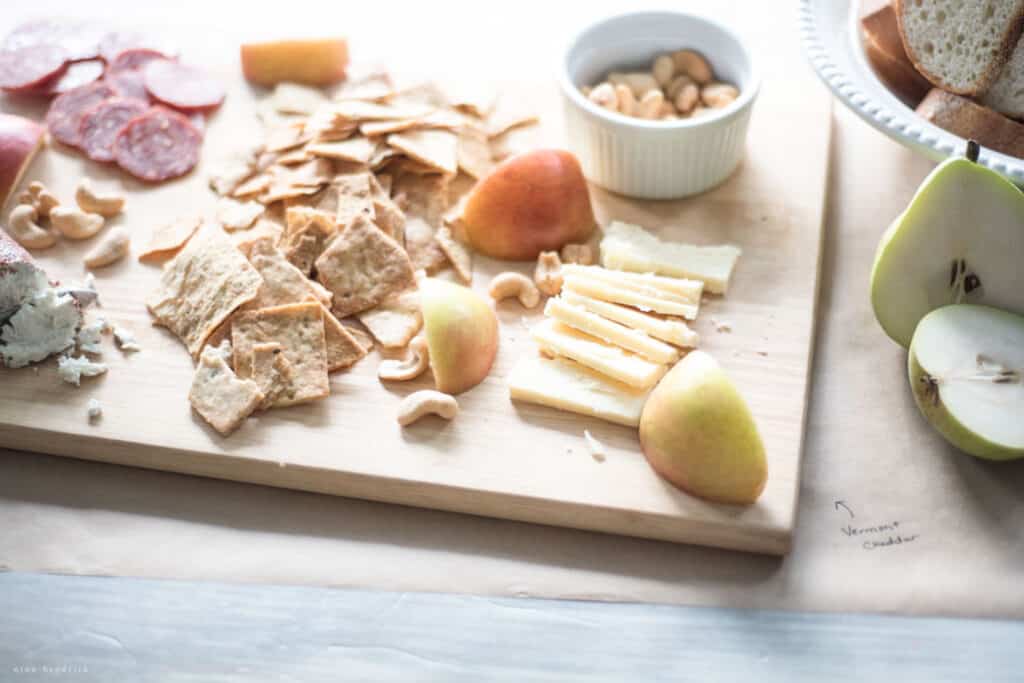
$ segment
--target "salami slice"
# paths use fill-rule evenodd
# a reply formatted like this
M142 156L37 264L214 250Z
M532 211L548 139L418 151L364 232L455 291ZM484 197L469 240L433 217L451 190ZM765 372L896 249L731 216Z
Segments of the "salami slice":
M156 60L164 60L169 58L160 51L147 48L131 48L121 52L109 63L108 70L109 73L114 73L126 70L135 70L140 69L150 62Z
M66 67L66 57L63 49L55 45L34 45L0 53L0 88L9 91L22 91L36 89L60 75Z
M124 51L136 49L144 49L156 51L167 58L173 58L177 56L177 50L157 39L134 32L110 32L102 41L100 45L100 55L110 64Z
M38 20L25 23L15 28L0 45L0 51L10 51L29 46L48 45L60 46L64 51L68 61L76 61L94 59L100 57L100 44L108 32L97 24L91 22L44 20Z
M139 179L156 182L180 176L188 172L197 164L202 137L188 119L178 113L162 107L156 106L128 122L115 138L114 147L114 157L119 166Z
M104 100L86 112L81 122L79 134L79 145L88 157L96 161L107 162L114 160L114 142L116 137L129 121L145 113L148 109L147 103L134 99L114 97Z
M49 95L60 94L95 81L101 77L104 71L104 62L99 59L93 59L70 63L64 73L53 81L47 83L42 94Z
M143 75L140 70L121 70L123 71L109 72L104 76L104 80L114 87L121 96L140 100L149 103L151 99L145 87Z
M79 130L84 113L100 102L117 94L113 87L102 81L98 81L70 90L56 97L51 103L46 116L46 123L52 136L61 142L73 146L77 146L79 141Z
M222 84L201 69L176 62L166 61L151 61L143 70L146 89L155 99L175 108L183 110L210 109L219 106L225 97L225 90Z

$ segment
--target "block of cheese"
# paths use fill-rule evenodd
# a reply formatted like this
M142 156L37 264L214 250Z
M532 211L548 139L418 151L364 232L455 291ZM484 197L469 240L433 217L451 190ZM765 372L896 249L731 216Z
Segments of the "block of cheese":
M638 291L635 287L625 286L621 283L615 284L604 280L577 274L567 274L563 272L563 291L569 290L596 299L626 305L661 314L680 316L691 320L696 318L699 310L699 303L687 303L667 299Z
M634 427L638 426L643 407L651 389L637 389L616 381L566 358L549 359L537 355L520 358L508 377L511 399L518 400L594 417L618 424Z
M731 245L711 246L699 246L663 241L639 226L615 221L606 228L600 246L602 264L608 268L643 273L653 273L675 277L700 280L709 292L723 294L727 291L734 267L741 252L739 248Z
M696 348L699 340L698 334L692 330L682 320L661 318L641 312L633 308L591 298L569 290L563 290L562 297L565 301L608 319L647 333L651 336L681 347Z
M608 344L551 319L546 319L530 329L531 335L542 349L555 356L564 356L628 385L640 388L648 388L653 386L667 370L666 365L656 363Z
M639 273L617 270L612 270L599 266L591 266L575 264L564 264L562 268L563 273L596 279L654 297L682 303L699 304L703 288L703 281L682 278L660 276L652 273Z
M589 311L583 307L572 304L561 298L550 298L545 307L544 313L551 318L575 329L627 350L634 352L657 363L673 363L679 359L679 351L671 345L653 338L644 332L632 329L620 323L609 320Z

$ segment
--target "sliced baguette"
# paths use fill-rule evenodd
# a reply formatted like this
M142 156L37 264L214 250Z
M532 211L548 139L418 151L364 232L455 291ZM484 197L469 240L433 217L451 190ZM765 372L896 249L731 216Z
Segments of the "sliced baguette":
M864 35L872 40L876 47L891 57L901 59L911 64L905 50L900 32L895 8L891 0L869 0L862 5L862 14L860 20Z
M907 55L920 73L936 86L953 93L975 97L982 95L997 78L1013 51L1024 27L1024 0L895 0L895 8L900 32Z
M1024 118L1024 40L1020 40L997 79L983 96L980 101L985 105L1007 116L1015 118Z
M966 139L974 139L982 146L1019 158L1024 159L1024 125L1001 115L966 98L936 88L932 90L918 106L916 110L920 116L943 129Z

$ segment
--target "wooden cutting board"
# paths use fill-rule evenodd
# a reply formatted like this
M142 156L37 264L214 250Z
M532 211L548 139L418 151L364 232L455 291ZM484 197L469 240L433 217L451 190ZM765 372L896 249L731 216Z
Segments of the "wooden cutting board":
M183 346L165 330L152 326L142 300L158 280L159 269L130 259L95 273L103 307L92 312L135 330L143 351L125 355L107 343L103 356L110 372L76 387L60 382L53 359L33 369L0 370L0 446L156 469L554 525L777 554L788 551L795 520L817 294L830 132L830 100L822 90L805 88L807 80L767 80L756 105L745 163L724 185L698 198L666 202L635 201L591 187L599 223L617 219L641 224L665 238L702 244L733 243L744 248L728 298L710 298L695 324L705 349L720 361L749 402L766 443L770 476L761 500L747 508L710 504L676 490L651 472L640 451L636 430L509 400L505 378L520 355L535 353L526 329L542 316L511 303L498 306L502 345L488 380L459 398L461 413L451 424L430 418L403 430L394 421L401 397L432 384L429 378L384 386L376 379L376 352L351 370L331 375L331 397L319 403L258 414L227 439L219 436L191 411L187 399L193 366ZM177 216L211 211L216 201L205 180L217 160L261 135L254 113L257 95L231 66L218 71L230 85L227 103L209 124L201 167L186 179L150 188L56 146L43 152L23 181L39 180L69 202L78 179L87 174L103 185L123 186L129 198L125 213L113 222L131 230L136 254L156 226ZM533 105L543 118L537 141L557 145L562 141L561 103L555 86L543 77L508 85L504 91ZM65 242L37 256L50 275L66 283L80 282L85 274L80 257L89 246ZM473 287L484 293L491 276L509 266L477 257ZM585 428L608 447L607 461L595 462L583 440ZM90 425L85 406L94 397L104 406L102 420ZM6 100L4 109L39 116L41 109Z

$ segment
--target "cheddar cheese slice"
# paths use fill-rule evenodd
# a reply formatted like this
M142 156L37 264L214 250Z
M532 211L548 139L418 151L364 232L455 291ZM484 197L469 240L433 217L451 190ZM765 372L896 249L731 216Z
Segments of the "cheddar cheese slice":
M566 358L549 359L538 356L524 356L514 366L508 379L512 399L594 417L618 424L634 427L638 427L643 407L651 389L638 389L614 380Z
M567 303L582 307L591 312L631 328L642 331L653 337L681 347L694 348L698 346L699 335L681 320L662 318L641 312L633 308L595 299L566 289L561 296Z
M602 342L598 339L573 329L554 320L546 319L531 329L531 335L542 349L555 356L564 356L628 385L640 388L651 388L666 371L667 367Z
M550 298L547 303L544 312L549 317L577 330L643 356L657 363L674 363L679 357L679 351L672 346L656 339L643 332L604 318L589 311L583 307L572 304L561 298Z
M690 320L695 319L699 310L699 303L689 303L666 299L649 293L638 292L635 288L610 283L606 281L583 275L573 274L564 274L563 291L569 290L599 300L631 306L647 311L663 314L680 316Z

